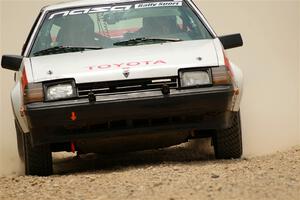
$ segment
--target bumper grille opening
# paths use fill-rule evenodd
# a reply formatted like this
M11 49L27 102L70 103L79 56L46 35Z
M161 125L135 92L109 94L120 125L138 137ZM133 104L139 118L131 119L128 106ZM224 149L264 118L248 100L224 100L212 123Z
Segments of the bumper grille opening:
M152 120L150 119L138 119L136 120L130 120L132 123L132 127L139 127L137 128L143 127L147 127L152 125Z
M82 127L65 127L65 131L66 129L71 134L78 133L99 132L103 131L122 130L128 129L143 128L148 128L155 127L172 125L177 124L175 125L183 124L196 123L202 120L203 120L203 116L197 115L199 116L176 116L159 118L147 119L140 119L122 120L110 121L101 123L94 125L89 125Z
M126 120L117 120L119 121L114 121L108 122L108 128L113 128L118 129L122 128L127 127L127 125Z
M121 81L100 82L79 84L77 85L79 97L87 97L88 93L92 91L95 95L107 94L116 93L124 93L129 92L140 91L144 90L144 91L157 89L161 89L163 85L167 85L171 88L177 88L177 77L168 77L164 78L144 79L127 80Z
M171 121L172 117L168 118L165 118L153 119L152 122L154 126L157 125L162 125L171 123L172 119Z
M175 125L184 124L198 123L204 119L204 115L188 115L186 116L176 116L159 118L147 119L140 119L120 120L110 121L96 124L92 125L87 125L78 127L74 126L65 126L64 129L70 133L68 134L80 133L97 132L106 131L123 130L128 129L143 128L147 128L163 126Z

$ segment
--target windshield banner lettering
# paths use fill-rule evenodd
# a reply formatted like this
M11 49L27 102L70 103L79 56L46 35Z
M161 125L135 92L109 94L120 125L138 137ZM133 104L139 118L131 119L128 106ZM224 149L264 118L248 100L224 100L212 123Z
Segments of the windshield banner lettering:
M51 14L48 19L50 20L58 16L64 16L62 17L68 16L84 14L99 13L103 12L116 11L124 11L128 10L132 8L137 9L145 8L162 7L182 6L182 2L181 0L177 0L175 1L169 1L155 2L140 3L128 5L109 6L95 7L80 8L78 9L61 11L57 12Z
M141 8L159 7L163 7L176 6L182 6L182 2L181 1L179 2L172 2L168 1L170 2L166 1L168 2L159 2L145 3L135 4L135 7L136 9Z

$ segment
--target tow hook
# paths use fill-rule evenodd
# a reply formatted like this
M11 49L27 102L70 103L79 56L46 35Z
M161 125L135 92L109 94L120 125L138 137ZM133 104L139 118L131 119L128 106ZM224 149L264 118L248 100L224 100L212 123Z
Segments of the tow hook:
M163 84L162 88L161 89L162 94L165 95L165 96L170 94L170 89L168 85L167 84Z
M96 101L96 97L94 93L91 91L88 93L88 98L90 103L92 103Z

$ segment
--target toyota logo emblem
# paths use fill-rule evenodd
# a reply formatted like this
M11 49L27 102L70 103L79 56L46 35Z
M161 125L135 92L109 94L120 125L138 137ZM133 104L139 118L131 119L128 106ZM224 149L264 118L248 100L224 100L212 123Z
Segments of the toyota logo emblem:
M128 77L130 73L128 69L126 69L123 71L123 75L126 77L124 78L128 78Z

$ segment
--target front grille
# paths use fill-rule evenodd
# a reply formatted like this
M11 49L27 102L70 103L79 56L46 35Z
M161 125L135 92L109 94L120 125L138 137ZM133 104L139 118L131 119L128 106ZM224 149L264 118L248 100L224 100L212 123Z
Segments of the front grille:
M96 95L107 94L122 93L138 91L146 91L150 90L161 89L163 85L167 85L171 88L177 88L177 77L162 77L164 78L147 79L143 79L127 80L119 81L99 82L89 83L79 84L77 85L79 98L80 97L87 97L89 92L93 92Z

